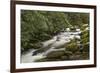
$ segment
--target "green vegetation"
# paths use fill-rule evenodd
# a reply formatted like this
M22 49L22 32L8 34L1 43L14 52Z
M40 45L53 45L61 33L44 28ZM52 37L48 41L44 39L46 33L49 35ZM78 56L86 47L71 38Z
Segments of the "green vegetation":
M74 53L79 50L79 46L76 42L78 41L75 39L72 40L68 43L65 45L65 47L67 51L72 51L70 52Z
M82 30L81 41L83 45L83 51L89 52L89 27L86 23L85 26L82 27Z
M89 25L87 26L82 26L85 24L89 24L89 14L87 13L81 13L67 12L63 12L47 11L42 11L26 10L21 10L21 48L25 50L23 51L30 49L30 48L39 49L41 48L43 44L41 42L51 39L54 35L56 35L67 28L80 28L82 32L81 39L82 44L84 45L84 49L90 48L89 47L89 43L88 45L89 39L89 30L84 31L85 28L88 27L89 27ZM78 40L73 40L68 44L70 45L66 45L67 51L71 51L73 52L78 51L76 50L80 48L78 46L77 43L74 43Z

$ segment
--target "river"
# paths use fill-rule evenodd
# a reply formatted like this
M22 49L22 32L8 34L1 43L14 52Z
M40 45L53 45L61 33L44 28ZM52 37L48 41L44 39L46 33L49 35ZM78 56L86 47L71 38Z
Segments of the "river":
M74 37L78 39L80 39L80 35L78 35L82 32L78 31L74 32L69 32L65 31L67 32L62 32L55 36L51 39L41 43L43 44L43 47L45 47L51 44L50 48L49 48L45 51L41 53L39 53L33 56L32 55L36 50L35 49L31 49L25 53L23 55L22 53L21 59L21 63L29 63L33 62L38 59L41 59L46 57L46 53L47 54L52 51L56 51L57 49L56 48L65 44L69 42L70 42L70 40L74 39ZM62 50L64 49L60 49L58 50Z

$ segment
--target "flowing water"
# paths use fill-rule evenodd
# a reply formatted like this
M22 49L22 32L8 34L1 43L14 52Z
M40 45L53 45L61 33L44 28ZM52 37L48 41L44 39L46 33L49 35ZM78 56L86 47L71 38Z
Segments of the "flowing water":
M62 32L59 34L55 36L51 39L44 42L41 43L43 43L43 47L45 47L49 45L50 44L52 44L50 48L46 51L41 53L39 53L36 55L32 56L32 54L37 50L32 49L27 52L28 53L22 54L21 59L21 63L30 63L35 61L36 60L41 59L46 57L46 54L52 51L55 51L55 47L56 48L65 44L69 42L70 42L71 39L74 39L74 37L80 39L80 34L79 36L80 32L81 31L76 31L78 32ZM59 37L59 41L57 40Z

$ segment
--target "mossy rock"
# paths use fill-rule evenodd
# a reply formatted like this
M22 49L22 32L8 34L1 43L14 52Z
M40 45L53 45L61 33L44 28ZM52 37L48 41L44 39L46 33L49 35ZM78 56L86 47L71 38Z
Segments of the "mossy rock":
M68 55L72 55L72 52L70 51L65 51L65 54Z
M81 56L82 55L76 55L72 54L74 55L70 56L70 60L80 60Z
M65 55L65 51L53 51L51 52L46 55L47 57L45 58L59 58L64 55Z

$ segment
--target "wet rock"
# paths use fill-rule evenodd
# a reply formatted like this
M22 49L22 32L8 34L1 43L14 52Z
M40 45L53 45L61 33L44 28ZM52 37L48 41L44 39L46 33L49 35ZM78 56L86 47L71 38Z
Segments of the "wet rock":
M37 55L39 53L37 49L36 51L34 51L32 52L32 56Z

